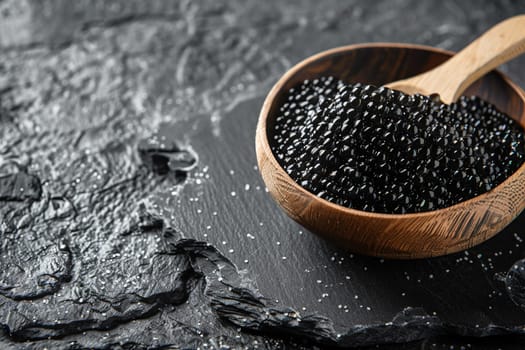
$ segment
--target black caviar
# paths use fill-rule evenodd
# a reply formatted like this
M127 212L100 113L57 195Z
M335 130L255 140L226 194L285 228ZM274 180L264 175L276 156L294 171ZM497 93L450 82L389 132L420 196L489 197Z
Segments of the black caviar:
M525 143L523 129L519 124L487 102L477 97L461 97L456 104L445 105L421 95L410 96L390 89L357 83L349 85L331 77L307 81L291 90L281 108L271 131L271 147L281 165L291 177L304 188L322 198L346 207L382 213L407 213L427 211L447 207L491 190L516 171L525 159Z

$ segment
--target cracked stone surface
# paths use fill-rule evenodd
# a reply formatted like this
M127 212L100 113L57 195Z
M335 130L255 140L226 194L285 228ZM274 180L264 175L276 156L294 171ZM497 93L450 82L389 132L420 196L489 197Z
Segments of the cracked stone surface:
M8 349L85 349L217 348L304 349L334 347L379 346L386 349L522 348L525 322L524 234L525 214L519 217L498 236L468 251L444 257L417 261L388 261L356 255L325 242L289 219L268 196L256 167L254 139L256 121L265 94L282 73L294 63L311 54L340 45L371 41L413 42L457 50L492 25L509 16L525 12L525 5L517 1L442 2L403 0L369 2L307 1L301 3L272 1L136 1L0 0L0 347ZM524 57L501 67L518 85L525 86Z

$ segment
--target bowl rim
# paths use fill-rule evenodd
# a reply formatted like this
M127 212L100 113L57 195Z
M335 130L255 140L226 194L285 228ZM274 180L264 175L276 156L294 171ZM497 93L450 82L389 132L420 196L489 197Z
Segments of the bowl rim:
M370 212L342 206L319 197L307 190L294 181L276 159L269 143L267 131L267 119L274 100L287 82L298 72L307 66L323 58L333 55L366 48L392 48L399 49L404 48L420 50L454 56L455 52L426 45L392 42L373 42L371 43L361 43L341 46L319 52L298 62L285 72L272 87L265 99L259 115L256 133L256 146L260 142L267 159L273 167L281 173L289 184L293 184L294 189L300 192L311 201L317 201L333 210L348 215L365 217L380 220L389 220L430 218L436 215L472 207L482 200L491 192L495 192L514 181L525 171L525 162L513 173L497 186L492 189L477 196L444 208L428 211L402 214ZM493 71L502 78L522 100L525 105L525 92L504 74L498 70ZM525 128L524 122L520 121L520 125Z

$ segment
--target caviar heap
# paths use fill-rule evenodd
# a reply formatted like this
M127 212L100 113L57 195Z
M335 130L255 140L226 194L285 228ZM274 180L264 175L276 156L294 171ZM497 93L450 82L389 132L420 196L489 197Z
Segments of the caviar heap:
M524 132L520 125L489 103L477 97L461 97L456 104L447 105L432 101L429 97L418 95L410 96L387 88L361 84L348 85L331 77L323 77L303 84L290 90L270 133L271 147L281 165L296 182L315 195L342 206L367 211L386 213L414 213L444 208L479 195L494 188L518 169L525 159L525 147Z

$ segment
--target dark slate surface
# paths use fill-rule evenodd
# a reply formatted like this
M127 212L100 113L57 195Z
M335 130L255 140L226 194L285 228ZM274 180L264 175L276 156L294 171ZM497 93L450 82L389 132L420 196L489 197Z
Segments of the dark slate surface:
M0 286L0 345L4 348L147 348L171 345L192 348L283 348L370 345L412 341L416 343L381 346L394 349L521 348L525 338L515 337L525 326L523 264L525 214L490 241L466 252L440 258L415 261L388 261L351 254L323 241L287 218L270 198L257 171L254 150L254 131L261 102L274 81L292 64L313 53L339 45L371 41L413 42L457 50L490 26L511 15L525 12L525 5L519 1L481 1L443 2L398 0L373 2L305 1L300 4L274 1L149 1L30 1L4 0L0 2L0 204L1 225ZM521 57L503 67L515 82L525 87L525 59Z

